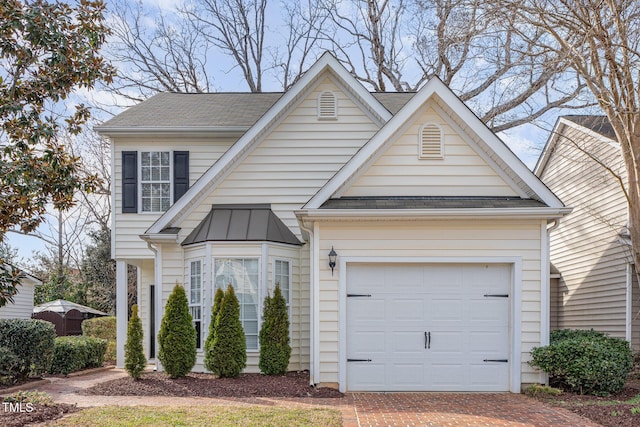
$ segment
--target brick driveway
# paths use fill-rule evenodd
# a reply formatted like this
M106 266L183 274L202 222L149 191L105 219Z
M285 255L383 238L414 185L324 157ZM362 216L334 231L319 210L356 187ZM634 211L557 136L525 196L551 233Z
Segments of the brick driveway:
M524 427L594 427L599 425L568 411L545 405L524 395L504 393L487 394L483 393L350 393L346 397L337 399L301 398L224 398L217 399L205 398L155 397L120 396L89 396L80 394L82 390L103 381L126 376L123 370L113 369L85 375L66 378L53 378L49 384L38 385L37 389L48 392L56 402L75 403L80 407L111 405L181 406L206 405L257 405L291 407L329 407L341 410L344 427L419 426L423 427L480 426L499 427L503 426Z

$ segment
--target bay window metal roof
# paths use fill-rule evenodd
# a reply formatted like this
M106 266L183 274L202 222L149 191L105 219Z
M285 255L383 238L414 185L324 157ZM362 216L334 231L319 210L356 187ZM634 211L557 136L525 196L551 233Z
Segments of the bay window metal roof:
M236 204L232 205L213 205L210 212L182 243L183 246L211 241L263 241L299 245L303 245L294 234L271 209L270 204Z

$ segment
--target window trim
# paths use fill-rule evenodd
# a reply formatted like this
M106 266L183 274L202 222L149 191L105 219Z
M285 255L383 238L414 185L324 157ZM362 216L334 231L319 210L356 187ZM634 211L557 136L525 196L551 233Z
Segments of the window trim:
M257 315L257 347L253 349L246 348L247 353L258 353L260 350L260 342L259 338L262 321L262 316L263 294L264 287L262 273L262 256L239 256L235 255L223 256L217 256L215 255L211 257L212 262L211 265L212 272L211 274L210 285L212 293L214 296L217 289L215 284L216 274L215 265L217 259L244 260L256 260L258 265L257 277L258 277L257 291L256 295L257 301L256 309ZM234 286L234 291L238 294L237 290ZM208 331L209 324L206 325Z
M143 200L143 184L164 183L168 183L169 185L169 209L173 203L174 193L174 169L173 154L174 150L138 150L138 167L137 171L139 179L138 180L138 214L153 214L151 215L163 214L167 210L153 211L144 211ZM169 181L144 181L142 173L142 161L143 153L169 153Z
M189 311L191 315L191 308L200 305L200 347L196 347L197 351L203 350L206 337L203 332L209 328L205 328L204 309L205 311L205 292L206 286L204 270L204 262L202 258L193 258L188 260L188 277L187 281L189 284L188 303ZM192 269L194 263L200 263L200 304L195 304L191 303L191 290L193 273Z

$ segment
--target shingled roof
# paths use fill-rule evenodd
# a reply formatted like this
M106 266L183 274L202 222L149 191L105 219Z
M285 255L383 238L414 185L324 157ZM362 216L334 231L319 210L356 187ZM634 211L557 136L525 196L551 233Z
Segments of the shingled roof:
M272 93L160 93L130 108L98 127L102 132L110 129L137 128L218 128L231 127L248 128L258 121L262 116L284 93ZM382 103L390 113L395 114L416 93L408 92L406 93L371 93L375 98Z
M562 117L572 122L589 129L615 141L617 140L614 130L606 116L598 115L566 115Z

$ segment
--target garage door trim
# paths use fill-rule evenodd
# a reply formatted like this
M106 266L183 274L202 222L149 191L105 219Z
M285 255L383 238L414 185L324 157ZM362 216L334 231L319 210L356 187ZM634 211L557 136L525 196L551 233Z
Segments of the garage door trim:
M511 297L509 321L511 334L510 338L509 355L510 366L509 377L509 391L520 394L521 374L521 286L522 257L516 257L339 257L338 261L339 281L338 285L339 293L339 340L338 355L339 359L338 370L339 388L341 392L347 392L347 355L346 346L347 326L346 315L347 299L346 295L347 273L350 264L360 264L365 263L376 264L391 264L395 263L418 264L509 264L513 267L509 293Z

